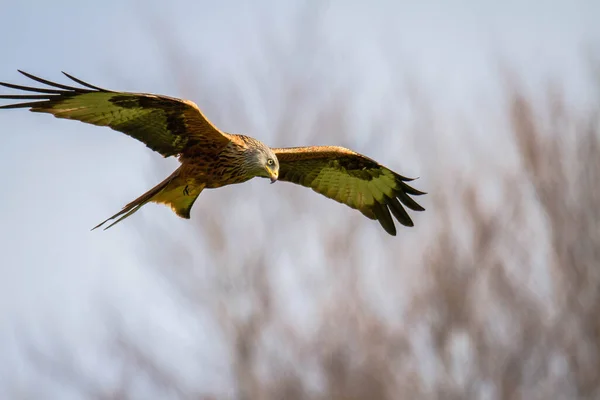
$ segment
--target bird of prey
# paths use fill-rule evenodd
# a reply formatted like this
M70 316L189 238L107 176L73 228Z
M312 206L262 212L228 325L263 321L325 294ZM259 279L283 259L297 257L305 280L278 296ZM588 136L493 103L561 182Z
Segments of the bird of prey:
M112 91L92 85L63 72L64 75L81 86L77 87L52 82L19 70L22 75L49 87L45 88L32 87L0 82L4 87L35 93L31 94L1 94L0 98L22 101L15 104L1 105L0 109L26 108L34 112L49 113L59 118L76 120L99 126L106 126L131 136L165 157L177 156L181 164L170 176L144 194L124 206L122 210L98 225L93 230L113 220L104 230L132 215L148 202L167 204L180 217L189 219L192 206L203 190L244 182L255 177L269 178L272 183L278 180L290 182L310 188L316 192L358 210L367 217L378 221L388 234L397 235L392 215L404 226L414 225L403 205L415 211L424 211L422 207L410 197L425 194L405 183L412 180L396 173L368 157L342 147L334 146L320 146L281 148L271 148L249 136L227 133L214 126L203 114L196 104L190 101L161 95Z

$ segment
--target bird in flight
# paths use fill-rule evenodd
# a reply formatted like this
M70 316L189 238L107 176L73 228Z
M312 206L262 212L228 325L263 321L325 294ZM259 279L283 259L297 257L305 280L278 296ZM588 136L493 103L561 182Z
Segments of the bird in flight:
M255 177L269 178L273 184L277 180L299 184L359 211L368 218L378 221L388 234L397 235L392 215L404 226L414 225L403 205L414 211L424 211L422 207L410 197L425 194L407 184L411 179L398 174L369 158L346 148L335 146L323 146L272 148L249 136L226 133L214 126L203 114L196 104L190 101L161 95L112 91L92 85L63 72L64 75L81 86L77 87L52 82L19 70L22 75L50 87L46 88L32 87L0 82L2 86L36 94L1 94L0 99L20 100L20 103L1 105L0 109L26 108L34 112L49 113L59 118L76 120L99 126L106 126L131 136L165 157L177 156L181 164L169 177L136 199L124 206L122 210L93 228L98 228L112 221L104 230L132 215L148 202L167 204L180 217L189 219L192 206L202 191L244 182Z

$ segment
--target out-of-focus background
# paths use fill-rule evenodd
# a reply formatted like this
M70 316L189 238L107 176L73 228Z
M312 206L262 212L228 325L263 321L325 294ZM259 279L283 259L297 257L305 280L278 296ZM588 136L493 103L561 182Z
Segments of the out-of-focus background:
M594 0L468 1L144 1L106 0L101 2L2 0L0 4L0 81L29 84L17 69L62 82L61 69L93 84L115 90L152 92L193 99L222 130L254 136L273 146L340 144L366 154L406 176L420 177L413 186L430 194L420 199L428 211L414 214L415 228L400 228L397 237L388 236L376 222L302 187L260 180L202 193L188 221L177 218L166 206L150 205L107 232L88 230L168 175L177 163L114 131L18 110L0 111L0 399L600 399L600 3Z

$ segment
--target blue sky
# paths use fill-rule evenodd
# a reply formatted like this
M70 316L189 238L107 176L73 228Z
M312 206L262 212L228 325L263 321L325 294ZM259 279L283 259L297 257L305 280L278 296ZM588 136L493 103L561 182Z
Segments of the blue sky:
M28 84L17 69L62 82L61 69L98 86L119 90L152 92L192 98L222 130L251 134L274 146L313 144L306 140L339 140L341 144L366 153L407 175L422 176L421 185L432 184L436 168L468 169L483 159L501 166L508 161L496 152L507 145L500 126L488 123L499 114L501 83L498 77L498 59L514 68L535 94L550 77L559 77L573 103L591 103L584 56L587 48L598 50L600 3L593 1L470 1L466 0L398 2L329 1L316 15L316 30L297 22L299 12L311 13L297 2L191 1L152 2L107 0L102 2L5 0L0 18L0 81ZM17 110L0 112L0 177L3 187L0 199L0 350L0 393L26 383L33 373L16 347L22 331L42 347L65 340L90 371L102 357L102 344L111 333L105 325L107 309L116 308L131 332L151 332L145 340L190 379L200 369L208 387L226 387L230 376L217 326L208 312L190 322L189 310L182 309L158 273L148 268L149 248L183 241L207 273L219 273L207 266L220 264L218 259L202 259L202 249L211 244L209 238L195 238L188 222L176 218L168 209L152 205L106 233L88 230L160 180L176 167L176 161L163 159L132 139L109 130ZM252 241L274 245L268 264L289 265L276 272L277 280L296 300L282 306L310 326L312 315L297 284L296 266L315 272L326 260L318 240L309 233L352 217L365 229L364 240L377 248L411 244L426 231L401 231L398 238L384 238L377 226L333 202L280 185L267 186L263 181L222 190L226 193L201 195L191 219L226 199L240 199L222 222L230 230L229 243L249 239L232 258L242 265L252 252ZM343 93L354 112L347 117L348 134L342 137L311 131L309 122L335 93ZM296 113L306 113L305 129L295 136L280 134L285 106L282 88L293 79L315 104ZM410 90L415 88L426 97L438 114L436 134L419 134L419 121L411 119ZM297 194L303 195L298 227L282 226L273 234L267 225L292 209L281 201ZM389 144L379 145L367 134L375 119L383 119ZM476 143L479 153L460 152L465 140ZM456 115L460 114L474 129L462 133ZM205 362L192 362L186 353L193 347ZM158 227L161 233L145 238L146 230ZM318 280L324 284L332 277L324 273ZM428 216L418 217L417 224L426 224ZM197 346L203 336L211 345ZM342 233L327 227L328 235ZM295 245L302 238L306 247Z

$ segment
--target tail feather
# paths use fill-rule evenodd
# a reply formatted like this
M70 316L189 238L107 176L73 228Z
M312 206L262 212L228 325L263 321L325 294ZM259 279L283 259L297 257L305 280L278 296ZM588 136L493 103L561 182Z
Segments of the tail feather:
M124 219L130 216L140 209L144 205L149 201L144 201L146 202L142 202L126 206L121 211L105 220L91 229L92 231L100 227L106 223L120 216L122 216L104 228L103 230L106 230Z
M138 211L143 206L149 202L153 201L163 203L169 203L158 196L169 187L172 182L178 177L181 170L180 166L176 171L163 181L136 199L124 206L122 210L95 226L92 230L94 230L102 226L108 222L117 218L119 218L103 229L105 230L109 228ZM198 196L201 190L196 192L193 200ZM171 208L175 209L175 204L171 204ZM189 208L194 202L192 201Z

